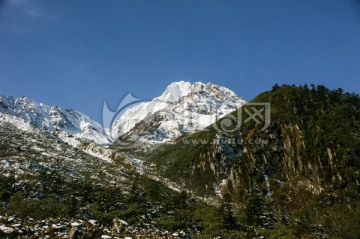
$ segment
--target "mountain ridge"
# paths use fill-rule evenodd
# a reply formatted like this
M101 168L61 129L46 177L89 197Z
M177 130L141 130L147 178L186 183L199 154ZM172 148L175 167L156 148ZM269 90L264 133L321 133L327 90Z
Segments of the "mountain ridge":
M64 109L58 106L49 106L45 104L37 102L27 97L18 97L6 96L0 95L0 112L19 117L37 127L51 133L55 133L59 131L62 131L67 133L69 137L77 137L93 141L101 145L105 145L109 143L104 130L102 126L98 123L82 113L71 109Z
M161 96L155 98L148 102L143 102L138 105L130 105L130 109L125 110L122 116L111 125L109 129L104 127L99 123L92 119L88 116L78 111L70 109L64 109L58 106L50 106L43 103L39 103L27 97L17 97L0 95L0 112L16 116L21 118L35 126L52 134L60 132L66 132L61 137L75 137L95 142L100 145L109 145L113 143L113 140L127 133L138 123L147 119L156 117L158 113L170 108L170 113L166 112L165 122L160 127L160 135L165 135L165 137L160 138L148 133L147 137L153 136L157 140L150 140L150 142L160 142L174 139L182 135L183 133L197 131L209 125L217 118L241 106L245 102L242 97L237 97L234 92L224 87L215 85L211 83L206 84L199 82L193 83L181 81L170 84L166 89ZM185 127L190 123L189 118L189 114L196 113L180 102L187 100L186 104L192 101L199 100L200 102L195 103L203 106L208 103L207 107L212 108L204 110L205 114L199 114L191 116L193 117L203 117L196 120L194 127ZM196 98L196 94L200 94L206 92L208 95ZM178 116L170 117L177 112ZM114 139L112 138L114 131L116 131ZM176 121L177 125L170 123ZM183 108L180 113L179 108Z
M234 92L224 87L209 83L196 82L192 84L188 82L181 81L175 82L169 85L161 96L155 98L149 102L142 103L126 111L114 124L113 128L119 131L120 140L131 141L135 141L139 140L149 144L171 141L179 137L185 133L192 133L201 130L210 125L218 119L243 105L246 101L242 98L237 96Z

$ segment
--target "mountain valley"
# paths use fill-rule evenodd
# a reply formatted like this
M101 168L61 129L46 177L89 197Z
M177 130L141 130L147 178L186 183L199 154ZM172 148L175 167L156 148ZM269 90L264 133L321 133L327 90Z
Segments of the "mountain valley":
M323 86L275 86L270 90L260 94L248 103L229 89L209 83L175 82L168 86L162 95L148 102L140 102L127 109L107 129L80 112L44 105L24 97L20 98L0 96L0 197L2 204L0 211L0 238L358 238L360 214L360 99L358 94L344 92L340 89L330 90ZM112 135L119 136L113 142Z

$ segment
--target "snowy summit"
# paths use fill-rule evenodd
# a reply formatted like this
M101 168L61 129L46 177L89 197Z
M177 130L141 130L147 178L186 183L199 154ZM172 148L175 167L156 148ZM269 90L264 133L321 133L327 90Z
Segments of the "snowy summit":
M215 120L223 116L240 107L246 103L244 99L238 96L232 91L224 87L209 83L205 84L200 82L193 83L181 81L175 82L169 85L161 96L155 98L149 102L144 102L125 111L123 115L115 122L112 130L116 130L121 137L130 139L136 137L140 137L142 141L154 143L172 140L187 132L192 132L201 130L215 122Z

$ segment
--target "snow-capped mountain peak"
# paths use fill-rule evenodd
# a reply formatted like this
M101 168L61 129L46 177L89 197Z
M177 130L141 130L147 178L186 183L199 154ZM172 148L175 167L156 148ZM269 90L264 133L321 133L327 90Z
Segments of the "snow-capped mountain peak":
M144 141L158 142L162 142L174 139L187 132L193 132L204 128L214 123L216 119L242 106L245 102L244 98L239 97L232 91L224 87L216 85L212 83L206 83L197 82L193 83L181 81L175 82L169 85L161 96L154 98L152 101L144 102L126 110L114 124L112 128L113 133L115 131L118 136L127 137L131 135L141 136Z
M174 82L169 85L161 96L154 99L156 101L171 102L175 102L179 101L182 97L185 97L191 94L199 93L204 92L210 93L217 95L227 94L227 95L235 98L238 97L234 92L224 87L216 85L210 82L208 83L196 82L192 84L189 82L180 81L178 82Z

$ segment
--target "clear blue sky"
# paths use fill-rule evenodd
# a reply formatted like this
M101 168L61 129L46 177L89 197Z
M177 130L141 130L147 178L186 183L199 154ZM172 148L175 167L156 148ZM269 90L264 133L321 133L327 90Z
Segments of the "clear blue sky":
M228 87L248 100L277 83L283 83L301 85L305 83L323 84L330 88L342 88L347 91L360 93L360 0L203 0L106 0L0 0L0 94L29 97L41 102L79 110L97 120L101 119L102 102L107 101L114 109L124 95L129 92L142 99L150 99L161 94L169 83L180 80L210 82Z

